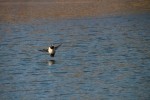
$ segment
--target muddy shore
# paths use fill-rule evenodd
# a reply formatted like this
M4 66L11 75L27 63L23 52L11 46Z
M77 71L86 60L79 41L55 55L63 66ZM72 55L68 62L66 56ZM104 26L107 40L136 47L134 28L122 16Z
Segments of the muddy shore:
M35 19L49 19L72 18L91 17L107 15L121 14L140 13L146 12L150 12L150 1L148 0L75 0L77 1L71 0L57 0L49 2L46 0L41 1L39 0L35 2L34 0L30 1L20 0L16 0L12 2L11 0L2 0L4 1L0 1L0 21L16 22L17 21L29 21Z

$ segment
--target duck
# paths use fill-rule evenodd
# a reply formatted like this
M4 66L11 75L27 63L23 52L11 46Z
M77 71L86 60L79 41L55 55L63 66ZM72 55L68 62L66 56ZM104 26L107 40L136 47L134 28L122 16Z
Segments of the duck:
M54 57L57 49L59 48L57 47L59 47L63 44L60 44L56 46L52 45L50 46L46 49L38 50L42 52L46 52L52 57Z

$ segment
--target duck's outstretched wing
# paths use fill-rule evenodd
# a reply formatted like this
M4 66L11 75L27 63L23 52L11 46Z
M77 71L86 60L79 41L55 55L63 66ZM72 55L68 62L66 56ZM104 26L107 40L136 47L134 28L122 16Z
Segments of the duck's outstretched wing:
M62 43L58 45L56 47L55 45L55 50L62 45Z
M48 52L48 49L43 49L41 50L38 51L44 52Z

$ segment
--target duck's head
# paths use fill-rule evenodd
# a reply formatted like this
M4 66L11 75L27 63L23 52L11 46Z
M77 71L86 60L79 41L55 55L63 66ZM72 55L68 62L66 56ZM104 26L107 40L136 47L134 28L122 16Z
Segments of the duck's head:
M50 48L53 49L54 49L54 45L51 45Z

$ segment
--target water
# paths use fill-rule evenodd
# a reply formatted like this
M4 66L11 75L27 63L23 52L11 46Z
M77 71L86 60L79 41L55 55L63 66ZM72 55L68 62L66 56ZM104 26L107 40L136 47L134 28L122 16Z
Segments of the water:
M132 15L108 17L75 19L54 21L40 20L35 20L31 22L13 23L1 23L0 26L0 97L1 100L149 100L150 96L150 48L150 19L150 14L142 14L140 15ZM57 51L57 52L54 58L37 50L45 48L51 44L56 44L63 43L61 47Z

